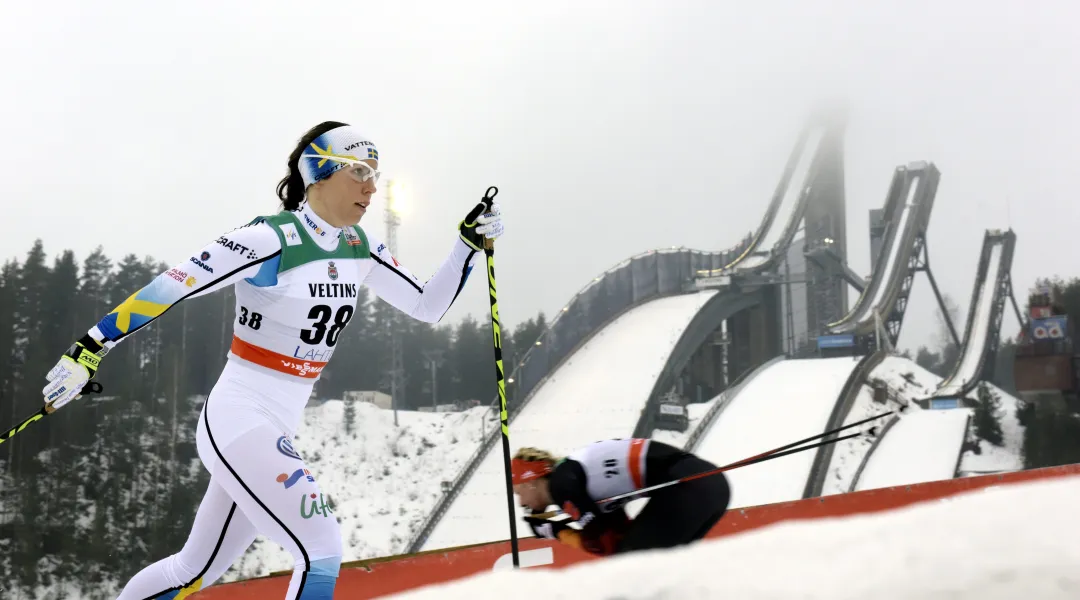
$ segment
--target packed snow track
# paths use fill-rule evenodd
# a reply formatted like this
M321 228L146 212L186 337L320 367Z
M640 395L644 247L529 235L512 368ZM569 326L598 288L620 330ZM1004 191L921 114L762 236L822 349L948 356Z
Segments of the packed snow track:
M1080 598L1080 543L1080 520L1076 516L1076 499L1080 493L1080 477L1074 476L984 489L881 513L806 521L791 521L730 537L704 541L677 550L655 551L581 563L560 570L530 569L490 572L393 596L392 600L469 600L511 593L516 600L710 600L721 598L756 600L796 598L801 600L1018 599L1060 600Z

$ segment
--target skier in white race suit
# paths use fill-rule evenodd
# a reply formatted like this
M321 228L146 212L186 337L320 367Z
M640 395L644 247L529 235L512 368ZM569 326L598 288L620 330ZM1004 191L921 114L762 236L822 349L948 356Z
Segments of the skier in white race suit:
M234 286L236 299L232 341L225 367L201 409L196 435L198 455L212 477L182 550L141 569L124 587L118 600L181 599L215 582L261 533L287 549L295 560L286 599L331 600L343 554L339 526L313 475L291 444L316 381L330 360L341 332L355 312L358 286L365 285L386 302L418 320L437 323L459 295L485 242L502 234L501 207L486 196L460 222L448 256L430 279L422 283L392 256L386 246L358 225L377 190L379 155L376 145L353 126L328 120L307 131L289 157L288 174L276 188L284 210L258 218L219 237L157 277L110 312L73 345L48 374L44 397L57 408L80 396L95 375L107 351L184 300Z

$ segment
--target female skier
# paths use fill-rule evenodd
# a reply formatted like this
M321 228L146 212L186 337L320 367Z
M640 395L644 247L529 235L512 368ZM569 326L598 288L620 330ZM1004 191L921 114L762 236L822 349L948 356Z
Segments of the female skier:
M601 500L714 469L714 465L694 455L660 442L647 439L615 439L592 443L561 459L537 448L521 448L511 461L513 488L522 505L535 514L554 504L569 516L568 520L554 521L530 515L524 518L538 537L553 539L601 556L640 550L673 547L701 539L724 515L731 497L727 478L721 473L662 488L648 494L649 501L636 518L630 520L623 507L626 502L616 502L603 506L597 504ZM570 522L576 522L581 529L570 528Z
M503 233L499 206L486 196L460 223L449 255L427 283L421 283L391 255L387 247L358 225L369 206L379 178L378 151L373 142L350 125L325 121L307 132L289 157L288 174L276 188L285 210L257 218L209 243L129 297L80 338L48 373L43 395L56 409L81 395L108 350L183 300L235 285L236 303L233 336L226 366L202 407L196 433L198 455L212 477L181 552L144 568L125 585L118 600L181 599L213 583L246 550L260 532L287 549L295 559L286 599L329 600L333 595L343 551L338 523L324 501L320 487L291 443L312 389L330 359L340 335L355 311L358 286L364 285L399 310L425 322L438 322L459 294L485 241Z

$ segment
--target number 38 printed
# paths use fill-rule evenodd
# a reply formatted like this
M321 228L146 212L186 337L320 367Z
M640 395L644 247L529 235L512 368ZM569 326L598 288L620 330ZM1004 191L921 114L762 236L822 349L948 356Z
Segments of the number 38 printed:
M330 306L324 305L317 305L312 307L307 316L311 319L315 319L311 329L302 330L300 336L303 342L312 345L321 343L325 335L326 345L330 347L335 346L342 329L349 323L355 308L351 305L342 305L334 315ZM330 321L332 315L334 320L331 325Z
M249 312L246 307L240 306L241 314L238 321L241 326L246 325L252 329L257 330L261 327L262 314L255 312L251 312L249 317Z

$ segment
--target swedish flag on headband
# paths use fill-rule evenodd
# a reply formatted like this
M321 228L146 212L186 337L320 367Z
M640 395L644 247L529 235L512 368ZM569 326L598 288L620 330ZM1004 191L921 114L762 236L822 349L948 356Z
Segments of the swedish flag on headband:
M377 149L371 147L367 148L368 159L373 159L378 160L379 157Z

